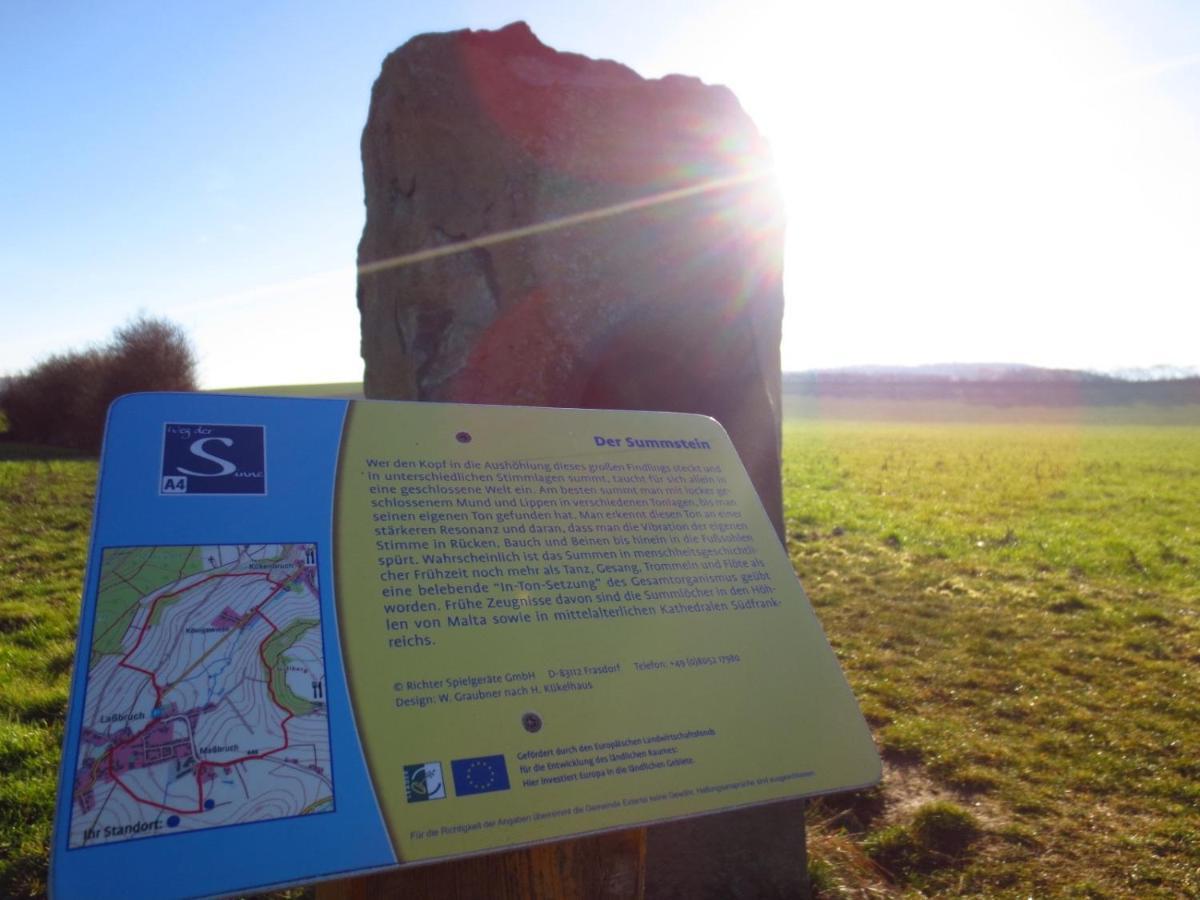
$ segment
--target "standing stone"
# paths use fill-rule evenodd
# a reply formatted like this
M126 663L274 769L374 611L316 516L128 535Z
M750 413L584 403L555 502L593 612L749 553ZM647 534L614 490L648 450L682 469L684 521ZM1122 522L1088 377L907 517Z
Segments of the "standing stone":
M782 532L780 480L780 369L782 209L770 177L768 148L730 90L678 75L648 81L618 63L558 52L542 44L523 22L499 30L420 35L389 55L374 86L362 144L367 218L357 257L366 397L689 412L711 415L727 428L777 529Z
M690 412L710 415L725 425L777 530L782 536L780 370L783 218L765 143L730 90L676 74L652 81L615 62L558 52L542 44L523 22L499 30L420 35L389 55L374 86L362 144L367 218L358 253L365 395L374 398ZM591 877L578 896L688 896L733 896L748 885L765 896L794 896L805 889L803 804L787 803L647 830L644 882ZM497 884L525 871L556 872L563 864L543 847L496 858ZM615 872L632 858L610 840L595 837L578 855L602 854ZM438 890L422 882L420 890L465 896L461 871L447 871ZM379 890L416 883L411 875L380 882Z

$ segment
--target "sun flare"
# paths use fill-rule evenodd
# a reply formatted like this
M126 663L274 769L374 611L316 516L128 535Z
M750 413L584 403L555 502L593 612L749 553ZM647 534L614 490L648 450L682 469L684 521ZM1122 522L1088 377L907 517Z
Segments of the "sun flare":
M869 362L907 364L972 358L1100 368L1118 362L1116 348L1131 342L1160 345L1166 361L1194 356L1185 333L1195 333L1197 278L1188 248L1200 237L1200 177L1194 164L1200 135L1157 90L1159 79L1200 67L1200 56L1141 63L1085 9L1047 4L933 4L764 4L749 12L741 5L715 9L681 38L722 50L710 67L733 88L771 142L789 214L783 368L793 369ZM1176 337L1163 336L1163 310L1181 326Z

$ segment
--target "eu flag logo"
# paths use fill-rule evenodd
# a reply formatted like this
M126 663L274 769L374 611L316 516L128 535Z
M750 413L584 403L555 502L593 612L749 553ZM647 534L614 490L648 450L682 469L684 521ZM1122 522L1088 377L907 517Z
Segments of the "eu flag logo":
M456 796L470 795L511 789L503 754L479 757L451 760L451 766Z

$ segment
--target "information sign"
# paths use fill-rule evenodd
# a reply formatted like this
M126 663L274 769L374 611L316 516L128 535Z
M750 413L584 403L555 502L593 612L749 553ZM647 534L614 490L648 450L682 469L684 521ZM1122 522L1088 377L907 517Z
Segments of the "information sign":
M681 414L146 393L121 399L111 411L102 460L57 807L50 885L57 896L197 896L276 887L869 785L879 779L880 764L861 714L732 445L713 419Z

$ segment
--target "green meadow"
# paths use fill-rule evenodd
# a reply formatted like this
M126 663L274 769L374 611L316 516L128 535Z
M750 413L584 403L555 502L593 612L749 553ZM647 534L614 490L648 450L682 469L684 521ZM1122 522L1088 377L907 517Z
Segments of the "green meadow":
M1195 409L1042 412L1041 422L982 421L998 413L950 408L916 421L862 421L862 410L830 406L821 418L790 418L784 430L785 503L790 555L870 723L885 763L885 782L878 790L815 802L810 809L810 871L819 896L1200 897L1200 420ZM1155 416L1186 424L1140 425Z
M810 870L817 896L1200 897L1200 409L1013 410L792 400L783 440L788 551L866 714L886 763L882 788L810 804ZM95 459L0 442L0 798L0 897L44 894L50 825L96 470Z
M0 897L42 896L45 892L48 848L70 672L73 665L80 596L97 467L95 459L9 443L0 443L0 773Z

